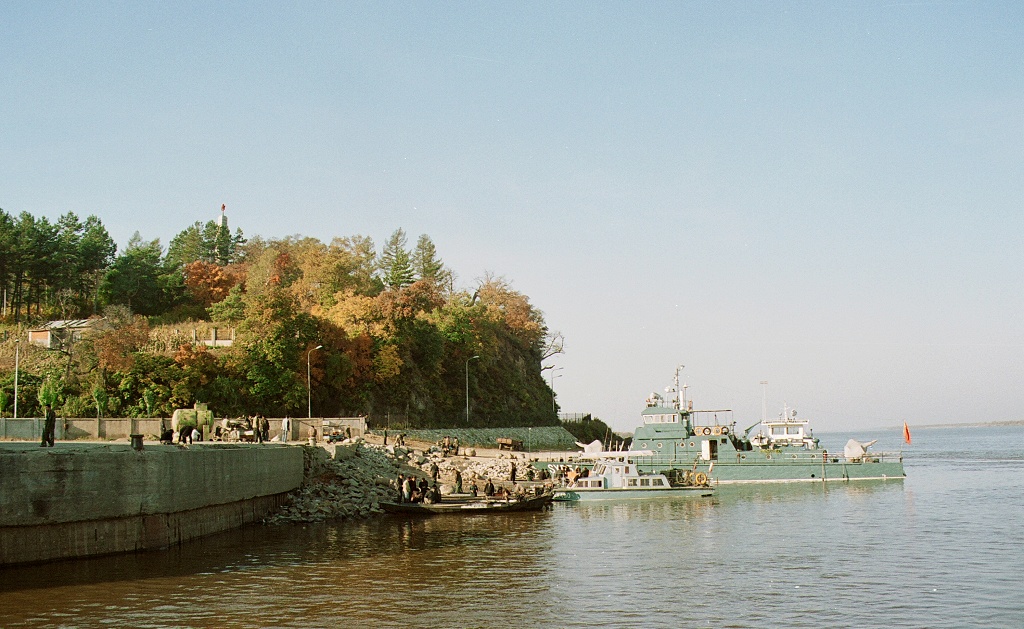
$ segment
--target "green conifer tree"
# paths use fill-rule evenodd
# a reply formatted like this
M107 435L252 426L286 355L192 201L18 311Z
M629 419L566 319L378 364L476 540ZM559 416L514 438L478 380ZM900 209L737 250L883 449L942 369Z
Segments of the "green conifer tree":
M382 280L387 288L393 289L405 287L413 283L415 278L410 251L406 250L407 239L404 231L400 228L394 232L386 243L380 258L381 262L380 269Z

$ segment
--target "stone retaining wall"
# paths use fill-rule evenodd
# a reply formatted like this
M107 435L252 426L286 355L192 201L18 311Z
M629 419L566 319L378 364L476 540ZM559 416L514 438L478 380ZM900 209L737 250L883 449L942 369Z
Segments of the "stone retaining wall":
M286 493L299 487L303 478L302 447L272 444L197 444L187 448L146 444L141 452L125 444L59 444L54 449L13 443L0 445L0 565L157 548L243 525L266 516L280 505Z

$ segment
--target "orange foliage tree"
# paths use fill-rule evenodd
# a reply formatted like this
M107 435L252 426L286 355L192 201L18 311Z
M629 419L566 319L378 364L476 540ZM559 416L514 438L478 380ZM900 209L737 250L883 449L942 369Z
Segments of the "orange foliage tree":
M226 298L231 288L238 283L238 278L226 268L204 261L196 261L185 265L184 270L184 281L187 289L197 303L207 307Z

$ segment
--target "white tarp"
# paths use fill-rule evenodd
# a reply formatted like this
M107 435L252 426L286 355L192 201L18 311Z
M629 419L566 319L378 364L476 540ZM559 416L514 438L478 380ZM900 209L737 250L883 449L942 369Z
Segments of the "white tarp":
M859 442L851 438L844 447L844 456L848 459L858 459L865 456L869 447L874 444L878 440L873 440L869 442Z
M582 448L583 448L583 452L588 454L601 452L603 448L602 443L598 440L594 440L589 444L585 444L578 442L575 444Z

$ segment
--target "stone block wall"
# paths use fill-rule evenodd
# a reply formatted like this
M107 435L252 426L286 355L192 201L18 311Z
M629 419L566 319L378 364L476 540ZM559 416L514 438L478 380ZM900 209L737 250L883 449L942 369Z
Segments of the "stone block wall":
M303 475L302 447L285 445L203 444L184 448L146 444L140 452L125 444L84 444L42 449L6 444L0 447L0 565L162 547L201 535L225 530L268 514L288 492L300 486Z

